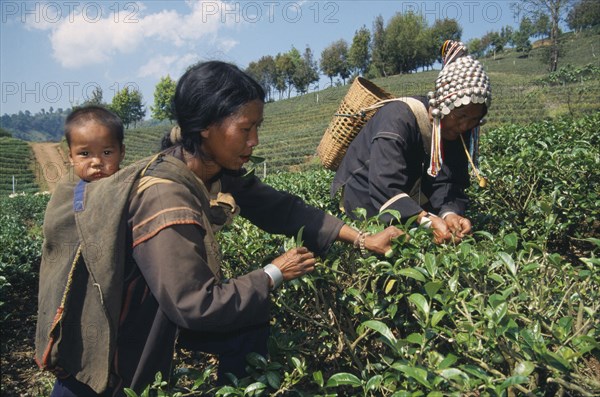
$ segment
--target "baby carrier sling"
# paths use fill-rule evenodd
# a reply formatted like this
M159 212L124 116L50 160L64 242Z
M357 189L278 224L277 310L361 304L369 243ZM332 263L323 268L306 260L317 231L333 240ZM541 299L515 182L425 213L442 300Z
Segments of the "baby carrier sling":
M130 195L136 194L157 183L179 183L184 185L199 199L204 210L202 220L196 221L208 231L205 246L211 245L211 251L207 251L207 261L215 276L219 277L219 253L211 253L216 245L210 226L212 222L209 199L206 189L184 163L173 157L160 154L150 159L144 159L121 170L112 176L91 183L75 180L64 181L55 191L47 207L44 222L44 240L40 270L35 360L42 369L50 370L58 376L71 375L100 394L108 387L117 338L117 330L121 308L124 283L124 267L127 250L127 212Z

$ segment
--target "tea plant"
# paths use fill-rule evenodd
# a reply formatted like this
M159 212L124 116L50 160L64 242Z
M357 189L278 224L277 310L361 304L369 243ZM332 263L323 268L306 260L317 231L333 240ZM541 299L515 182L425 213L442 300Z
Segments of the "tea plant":
M312 274L284 285L275 296L269 359L251 357L248 363L251 375L223 389L214 389L205 374L189 388L178 382L166 393L232 395L353 396L531 395L535 396L558 395L590 396L600 393L600 317L598 213L599 144L598 114L575 120L567 118L523 126L512 125L489 132L482 143L482 169L491 182L487 190L473 184L469 191L473 204L470 210L476 232L458 245L434 246L427 230L404 227L412 238L408 243L397 242L391 255L362 257L348 246L336 245ZM337 208L327 197L332 174L322 171L279 175L268 179L272 185L293 190L311 203L336 214ZM247 245L254 254L268 256L274 244L287 244L281 237L274 240L248 223L238 222L234 240L237 248ZM373 220L366 220L355 226L374 231L384 228ZM228 267L237 271L235 254L230 253ZM256 268L263 261L247 259L248 270Z
M34 193L40 189L35 180L35 175L30 166L33 156L32 152L27 142L22 140L4 136L0 138L0 195L4 196L13 193L22 193L20 192Z
M490 188L486 190L474 188L470 191L473 201L471 214L481 229L493 232L504 230L514 232L526 239L545 237L542 242L551 251L578 256L588 243L581 239L597 236L600 228L600 179L598 170L600 166L600 134L597 127L600 120L600 111L576 120L565 118L522 126L510 125L496 129L492 133L482 136L481 169L490 182Z
M2 210L0 217L0 275L0 290L1 296L0 305L4 310L5 299L12 293L11 289L27 286L36 283L41 251L43 212L49 199L49 195L43 194L23 194L12 197L0 196L0 206Z
M254 354L248 357L249 377L231 380L229 386L217 387L214 382L215 367L211 358L178 352L174 373L160 375L141 396L259 396L441 396L445 395L488 396L588 396L600 394L600 271L599 206L600 158L599 113L578 119L566 118L521 126L513 125L493 130L482 137L481 170L490 181L489 189L480 189L475 182L468 192L472 205L468 211L476 232L459 244L434 245L428 230L401 225L411 237L409 242L396 241L390 256L364 256L347 245L335 244L311 274L286 284L274 294L269 359ZM2 201L2 276L11 283L35 278L41 240L40 225L47 197L28 195ZM281 250L299 243L302 237L271 236L239 218L219 236L225 260L224 272L232 277L260 267ZM329 199L328 192L333 173L321 170L270 175L269 184L294 192L313 205L340 216L336 203ZM384 228L371 218L354 225L373 232ZM3 308L13 309L10 299Z
M533 82L540 85L562 85L576 83L580 83L591 80L597 80L600 76L600 67L593 64L588 64L582 67L575 67L569 64L553 72L548 75Z

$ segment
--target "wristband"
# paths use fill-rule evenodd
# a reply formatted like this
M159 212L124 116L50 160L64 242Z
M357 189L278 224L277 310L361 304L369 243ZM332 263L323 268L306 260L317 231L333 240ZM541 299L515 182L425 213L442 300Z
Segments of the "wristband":
M452 211L446 211L442 213L441 212L439 216L443 219L445 220L446 217L451 214L457 215L459 215Z
M273 290L279 287L283 282L283 275L280 269L275 265L271 263L263 267L263 271L267 274L272 281L274 286L270 289Z
M431 213L427 213L427 215L423 216L419 221L419 225L425 228L431 228L432 222L431 218L434 217L435 217L435 215Z

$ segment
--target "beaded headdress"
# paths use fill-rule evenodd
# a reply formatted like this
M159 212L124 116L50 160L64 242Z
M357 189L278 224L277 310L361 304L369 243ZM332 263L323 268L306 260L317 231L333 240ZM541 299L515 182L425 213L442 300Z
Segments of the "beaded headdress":
M441 119L448 115L453 109L473 103L484 104L489 108L491 101L491 88L489 79L480 62L472 57L463 43L458 41L446 40L441 48L443 66L435 82L435 91L428 93L429 104L432 109L433 120L432 127L431 162L428 171L428 175L435 176L440 170L443 163L443 152L441 136ZM470 152L472 158L476 159L479 125L471 131L471 144Z

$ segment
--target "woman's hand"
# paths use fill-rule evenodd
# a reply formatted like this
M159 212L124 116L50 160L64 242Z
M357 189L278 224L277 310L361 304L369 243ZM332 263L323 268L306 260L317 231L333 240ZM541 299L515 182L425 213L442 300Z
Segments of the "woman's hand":
M428 216L431 222L430 226L433 232L434 240L434 244L440 244L452 241L453 236L451 231L446 223L442 218L435 216Z
M452 241L452 233L445 221L442 218L427 212L423 211L418 215L417 222L425 227L432 229L433 235L433 239L435 244L442 244L446 242Z
M286 252L272 261L272 264L278 267L282 273L284 281L288 281L300 277L309 272L313 271L316 263L316 260L313 252L309 251L306 247L297 247Z
M453 213L451 213L445 216L444 220L453 237L453 242L461 242L462 238L471 233L472 229L471 223L468 219Z
M372 252L379 254L384 254L391 250L392 246L392 241L397 238L401 237L406 240L408 239L408 235L407 235L401 230L394 226L390 226L380 232L372 235L367 235L365 238L364 248Z

